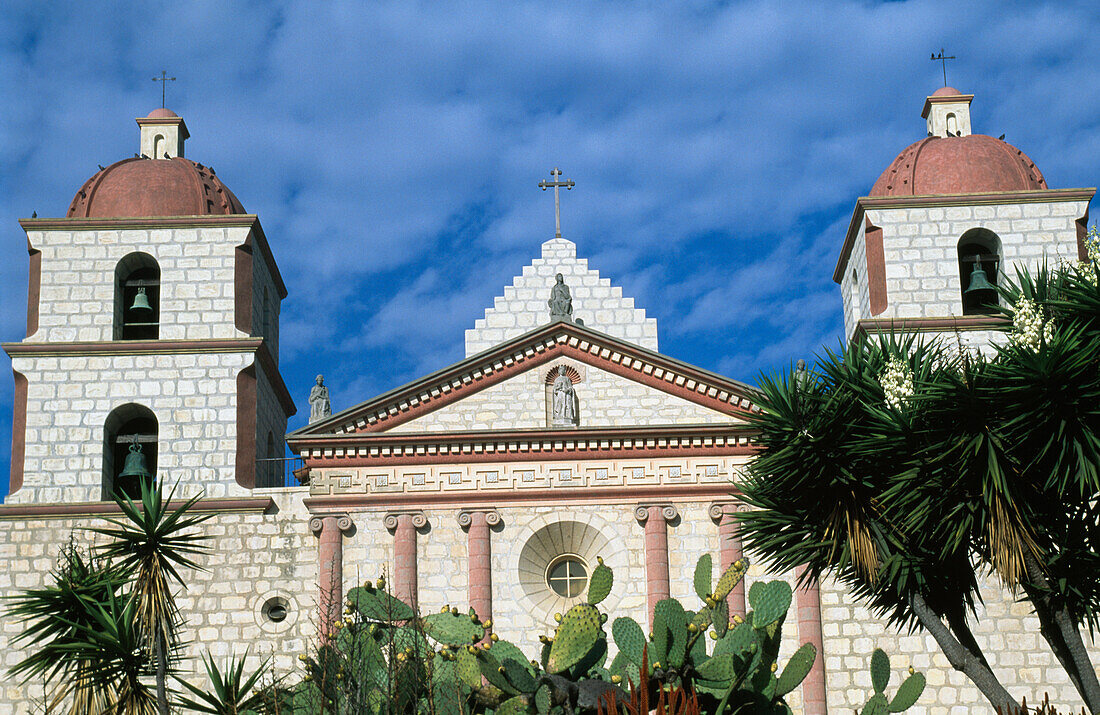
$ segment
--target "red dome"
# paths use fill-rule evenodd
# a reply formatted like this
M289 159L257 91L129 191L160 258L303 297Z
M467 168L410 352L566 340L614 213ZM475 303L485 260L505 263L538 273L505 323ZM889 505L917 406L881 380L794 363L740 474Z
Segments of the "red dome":
M955 88L948 86L946 86L934 91L931 96L961 96L964 94Z
M961 137L927 137L904 149L872 186L870 196L940 195L1047 189L1047 185L1040 171L1027 155L1006 142L984 135L973 134Z
M162 107L155 109L147 115L147 118L178 118L178 115L171 110Z
M67 217L129 217L244 214L244 209L232 192L215 176L213 170L181 157L168 160L136 158L119 161L100 171L84 183L74 198L67 213Z

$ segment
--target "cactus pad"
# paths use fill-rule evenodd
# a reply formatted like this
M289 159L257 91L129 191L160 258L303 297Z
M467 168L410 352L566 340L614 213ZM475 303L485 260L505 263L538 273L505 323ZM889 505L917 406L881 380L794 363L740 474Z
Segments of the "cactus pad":
M870 669L872 685L876 694L883 694L889 682L890 676L890 666L889 659L885 652L877 648L872 652Z
M893 699L888 705L888 709L890 713L902 712L915 704L925 687L925 678L923 674L919 673L914 673L907 678L899 687Z
M696 671L700 677L708 681L727 682L733 679L734 675L734 656L730 653L724 653L715 656L700 665L697 666Z
M550 651L547 663L547 672L558 673L580 661L596 643L601 634L600 613L594 606L587 604L576 604L566 613L557 629Z
M782 672L779 676L776 691L776 695L783 696L795 689L803 680L812 668L816 655L816 650L812 644L806 643L799 648L788 660Z
M699 559L695 567L693 583L694 589L699 598L705 601L711 596L712 572L713 568L711 554L705 553Z
M364 620L368 620L389 622L410 620L416 616L415 611L407 604L384 591L365 587L355 587L349 591L347 600L352 608L357 611Z
M711 619L715 629L716 635L720 638L724 636L728 629L729 625L729 605L727 599L722 599L717 602L715 606L711 611Z
M450 611L430 614L420 620L425 633L439 643L451 646L462 646L479 641L484 637L485 632L483 627L473 622L468 615L456 615Z
M762 582L755 582L749 590L749 600L754 610L752 623L754 628L762 629L779 621L787 612L791 604L793 594L790 585L784 581L774 580L766 583Z
M521 695L518 695L503 702L495 711L497 715L516 715L527 711L529 704L527 698Z
M641 665L643 653L646 643L646 639L643 631L639 624L630 617L619 617L612 624L612 634L615 642L620 652L637 666Z
M888 708L887 702L885 696L878 692L868 701L860 713L860 715L886 715Z
M551 711L551 695L549 685L543 684L536 690L535 697L535 703L537 712L541 715L549 715Z
M461 681L471 688L476 690L481 686L482 682L480 668L477 657L463 649L457 652L455 662L457 674Z
M742 558L729 565L720 578L712 596L715 602L720 601L726 598L735 586L744 576L747 570L749 562L747 558Z
M598 559L598 564L593 571L589 581L587 601L589 605L596 605L603 601L610 593L613 583L613 575L612 570L603 563L602 559Z
M655 605L655 624L660 617L667 625L670 636L666 657L667 657L667 664L662 658L661 663L671 667L679 667L683 664L686 653L688 616L677 599L663 599Z
M525 665L523 661L518 662L509 657L500 662L505 676L512 686L521 692L526 693L533 693L537 683Z

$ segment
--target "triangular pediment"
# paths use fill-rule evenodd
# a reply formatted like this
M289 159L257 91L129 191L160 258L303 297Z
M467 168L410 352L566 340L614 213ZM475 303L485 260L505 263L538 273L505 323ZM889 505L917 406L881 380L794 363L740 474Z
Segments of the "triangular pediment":
M298 439L368 433L447 433L471 431L554 429L548 409L549 379L564 365L577 390L579 428L700 424L733 424L741 421L753 410L754 388L571 322L557 322L542 327L294 432L289 438L292 447Z

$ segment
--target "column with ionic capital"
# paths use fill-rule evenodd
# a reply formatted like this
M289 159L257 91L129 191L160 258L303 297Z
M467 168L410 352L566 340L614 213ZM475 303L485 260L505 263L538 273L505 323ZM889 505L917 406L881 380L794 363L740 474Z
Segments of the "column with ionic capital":
M319 537L319 596L318 600L320 629L322 638L328 638L332 634L334 625L341 615L343 598L342 593L342 535L353 527L349 516L345 514L334 515L315 516L310 519L309 526L312 532Z
M425 514L419 510L387 513L384 518L384 526L394 533L394 556L393 595L415 609L417 605L417 529L425 527L428 523Z
M469 605L483 622L492 618L492 601L491 528L501 522L501 516L494 508L461 510L457 517L460 527L468 531L468 593Z
M825 715L827 708L822 625L819 586L818 582L816 578L806 580L804 584L796 589L796 599L798 638L799 643L811 643L818 652L809 673L802 684L803 706L805 715ZM801 580L806 568L801 566L796 569L796 578Z
M667 532L667 523L679 517L676 507L670 504L641 504L635 508L635 517L645 527L645 552L648 617L651 625L656 604L660 601L670 597L668 537Z
M720 543L719 574L731 564L743 558L743 550L736 513L746 511L750 508L741 502L732 501L712 503L709 508L709 516L717 523ZM737 615L744 617L746 613L745 582L741 579L727 597L730 617Z

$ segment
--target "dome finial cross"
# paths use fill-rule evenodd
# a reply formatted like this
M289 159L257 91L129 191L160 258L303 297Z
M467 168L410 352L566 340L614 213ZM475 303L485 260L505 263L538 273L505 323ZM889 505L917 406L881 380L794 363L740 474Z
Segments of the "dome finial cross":
M956 59L956 56L945 56L942 46L939 54L932 53L930 59L933 61L941 61L943 69L944 87L947 87L946 72L946 61Z
M176 77L168 77L166 71L163 69L160 77L153 77L151 81L158 81L162 83L162 103L161 107L165 109L165 89L167 81L176 81Z

